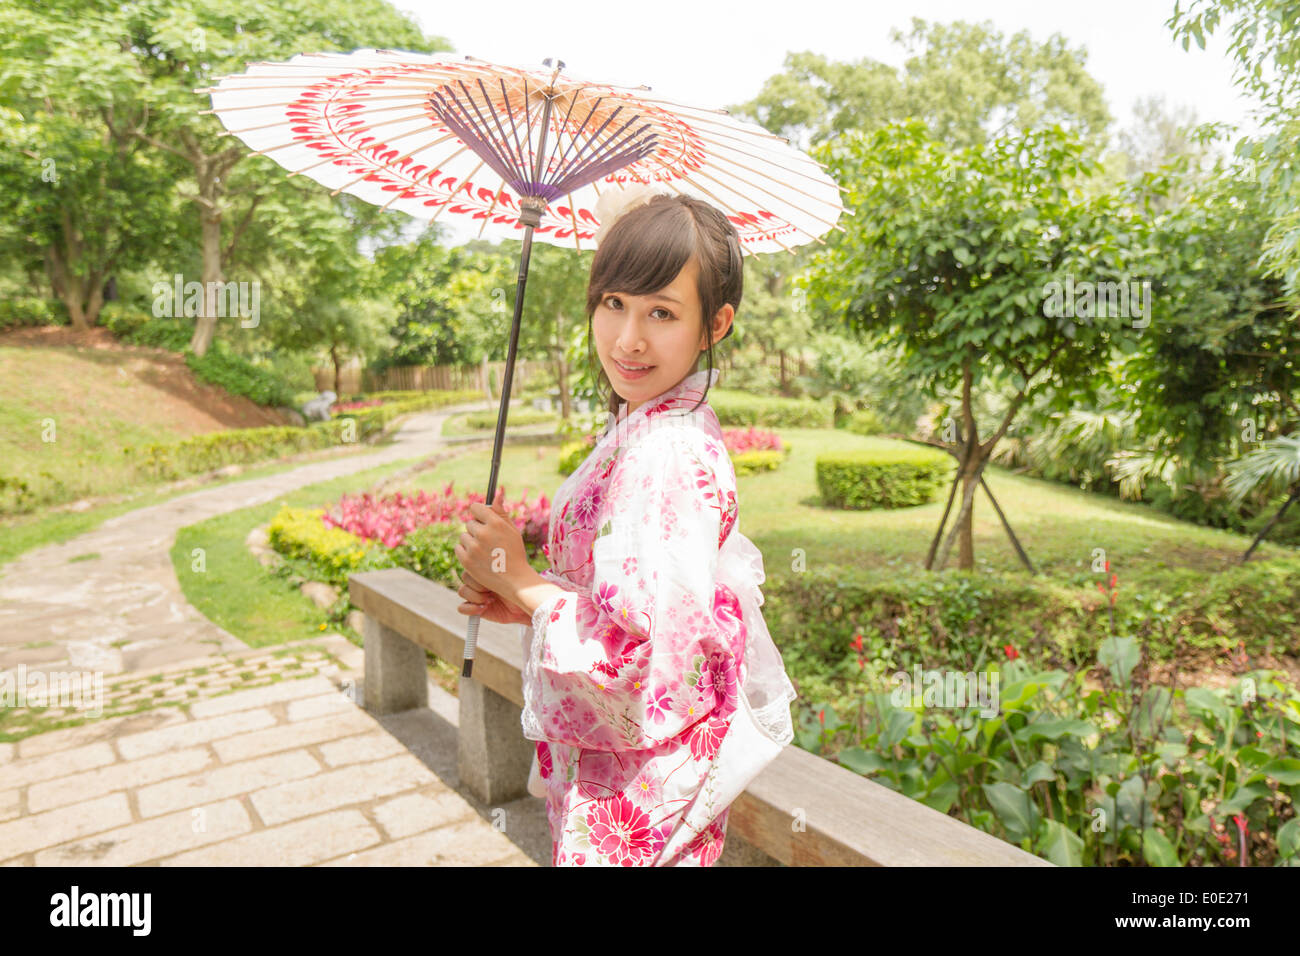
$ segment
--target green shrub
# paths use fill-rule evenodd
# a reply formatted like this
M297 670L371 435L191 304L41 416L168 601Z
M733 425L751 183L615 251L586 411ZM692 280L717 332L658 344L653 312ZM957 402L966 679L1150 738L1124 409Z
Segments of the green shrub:
M731 459L736 475L739 476L776 469L783 463L788 454L788 451L764 450L756 450L732 455Z
M313 569L313 576L336 586L345 587L348 576L359 571L393 566L387 549L342 529L327 525L321 520L325 510L293 508L285 505L268 524L268 540L273 549L287 556L302 559Z
M390 550L390 555L394 564L455 589L457 576L462 566L455 554L455 548L464 529L460 524L429 524L406 533L401 545Z
M286 383L273 373L257 367L245 359L229 351L218 339L201 358L191 353L186 353L186 363L196 376L204 381L220 386L232 394L246 397L260 405L267 406L287 406L292 401L293 391Z
M725 428L758 426L779 427L831 428L834 421L834 406L828 401L818 401L810 399L792 399L776 397L762 397L730 389L710 388L706 400L714 410L721 426Z
M885 431L885 427L877 414L872 409L860 409L845 418L840 426L849 432L869 436L880 434Z
M511 409L507 421L507 425L532 425L555 421L559 417L553 412L544 412L529 408ZM490 430L495 429L498 418L497 409L470 413L464 416L464 426L471 429Z
M34 327L51 325L64 326L70 323L66 308L61 301L27 296L16 296L0 300L0 331L23 327Z
M936 450L916 448L893 451L858 451L819 456L816 461L816 479L823 502L832 507L857 510L913 506L930 502L953 472L954 464L949 456Z
M362 441L371 434L382 430L385 419L373 417L354 423L348 419L337 419L304 427L286 426L229 430L204 434L170 444L156 443L125 451L137 458L137 467L148 477L167 480L210 471L229 465L253 463L305 451Z
M580 438L579 440L564 443L560 450L558 470L560 474L570 475L582 464L591 452L594 444Z

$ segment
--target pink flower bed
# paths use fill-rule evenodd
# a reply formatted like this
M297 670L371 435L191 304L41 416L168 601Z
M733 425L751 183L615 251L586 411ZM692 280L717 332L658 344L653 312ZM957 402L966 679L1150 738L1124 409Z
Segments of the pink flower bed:
M381 497L367 493L343 496L335 507L321 517L326 525L336 527L391 548L401 545L406 535L417 528L433 524L464 524L470 519L469 506L472 502L484 503L484 495L471 492L463 497L457 496L450 482L440 494L422 491L410 496L399 493ZM507 496L502 500L506 511L527 542L536 546L544 540L549 519L550 501L545 495L530 503L526 494L514 503Z
M758 450L782 450L783 442L775 432L760 430L752 427L747 429L740 429L722 430L724 442L729 453L734 454Z

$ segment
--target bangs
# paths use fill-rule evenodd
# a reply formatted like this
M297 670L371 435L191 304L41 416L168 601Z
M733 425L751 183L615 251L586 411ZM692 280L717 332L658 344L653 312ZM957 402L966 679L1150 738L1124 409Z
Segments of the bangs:
M588 313L592 313L605 294L615 292L639 296L657 293L675 280L690 259L697 254L695 225L690 213L677 202L653 202L629 212L626 223L620 222L621 229L611 231L607 243L596 250L588 291Z

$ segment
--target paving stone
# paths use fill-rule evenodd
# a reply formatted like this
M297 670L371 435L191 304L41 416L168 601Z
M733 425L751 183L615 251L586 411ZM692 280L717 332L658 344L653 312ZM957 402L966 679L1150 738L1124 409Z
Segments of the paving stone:
M287 716L289 721L307 720L329 715L342 713L350 709L360 709L342 690L336 689L332 693L290 702L287 709Z
M231 799L108 830L92 837L41 850L35 857L36 866L130 866L238 837L251 831L254 823L238 799Z
M409 752L406 747L386 730L380 728L370 732L335 740L319 747L322 755L328 767L336 767L373 760Z
M518 854L517 848L503 835L479 818L474 821L451 824L339 859L333 859L323 865L334 866L482 866Z
M132 760L172 750L180 749L267 727L276 724L275 718L265 708L238 712L204 720L191 720L182 725L171 726L126 737L118 741L117 745L124 758Z
M206 747L197 747L138 760L120 762L103 768L30 785L27 796L29 812L37 812L71 804L113 792L134 789L173 777L198 772L216 764L212 754Z
M326 679L315 677L273 683L268 686L242 691L236 694L196 703L191 706L190 713L196 719L217 716L241 710L246 710L281 701L292 700L334 692L335 688Z
M446 791L432 794L406 794L379 804L373 811L376 818L391 839L398 839L454 822L481 819L465 799L453 791Z
M0 856L10 858L49 846L75 840L129 823L131 816L126 794L116 793L104 797L41 813L31 814L0 824Z
M375 720L359 708L336 715L331 715L313 720L275 726L262 730L214 741L212 745L223 762L245 760L275 752L295 749L370 731L376 726Z
M111 746L102 741L43 756L13 761L5 765L4 782L7 787L21 787L37 781L48 780L114 763L117 759Z
M274 827L162 860L160 866L264 866L273 860L276 866L305 866L380 843L382 836L358 810L346 810L321 815L281 826Z
M174 779L137 789L136 798L140 816L147 818L253 791L317 774L321 768L319 762L303 749L228 765L193 775Z
M408 753L379 761L320 773L313 777L269 788L252 793L250 799L261 818L270 825L353 804L364 803L392 794L425 786L437 779L425 765Z
M16 818L20 812L20 792L17 788L12 790L0 791L0 822ZM0 854L3 854L4 850L0 848Z

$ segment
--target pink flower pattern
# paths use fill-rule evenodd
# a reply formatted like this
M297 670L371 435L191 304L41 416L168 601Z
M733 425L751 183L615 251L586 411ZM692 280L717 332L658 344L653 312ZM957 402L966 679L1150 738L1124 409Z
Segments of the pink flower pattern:
M746 632L738 597L713 576L717 552L737 521L735 477L716 416L707 402L689 415L703 392L705 370L693 374L609 428L580 467L563 483L552 504L546 553L550 565L543 577L565 590L535 609L532 626L525 628L524 725L540 732L537 752L553 840L553 866L713 866L722 851L728 808L710 804L711 769L739 705L739 663L743 660Z

